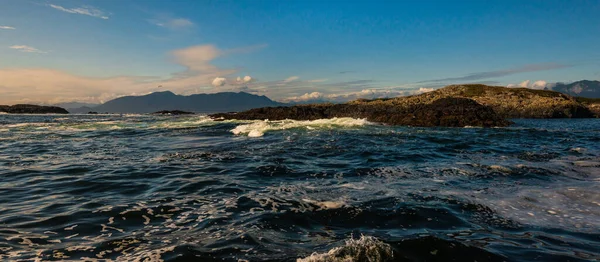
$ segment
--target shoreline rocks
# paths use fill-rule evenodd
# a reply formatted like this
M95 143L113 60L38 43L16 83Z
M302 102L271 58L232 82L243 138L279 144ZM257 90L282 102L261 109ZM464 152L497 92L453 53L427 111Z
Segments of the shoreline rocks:
M491 108L482 105L470 99L462 98L442 98L429 103L420 103L407 106L401 106L385 103L358 103L301 105L286 107L275 107L259 108L237 113L224 113L209 115L216 119L261 120L267 119L276 120L292 119L297 120L312 120L339 117L363 118L373 122L391 125L398 125L428 127L438 126L451 127L478 126L484 127L507 126L512 123L497 115Z

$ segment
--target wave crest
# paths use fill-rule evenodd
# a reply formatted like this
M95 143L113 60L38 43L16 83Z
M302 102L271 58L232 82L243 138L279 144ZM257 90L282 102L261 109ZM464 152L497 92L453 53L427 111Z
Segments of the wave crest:
M314 253L308 257L304 258L298 258L296 262L341 262L364 261L391 261L393 258L393 251L391 246L373 237L363 235L358 239L353 239L347 240L344 246L334 248L325 253Z
M255 121L249 124L240 125L230 131L236 135L246 135L250 137L259 137L263 136L265 132L270 131L281 130L304 127L309 130L321 128L352 127L358 127L372 124L365 119L343 118L334 118L330 119L321 119L309 121L284 120L274 121L265 120L263 121Z

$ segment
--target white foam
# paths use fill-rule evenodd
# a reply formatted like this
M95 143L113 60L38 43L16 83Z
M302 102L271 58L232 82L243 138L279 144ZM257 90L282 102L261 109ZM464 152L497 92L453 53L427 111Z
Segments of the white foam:
M373 237L363 235L358 239L353 239L347 240L343 246L333 248L326 253L315 253L305 258L298 258L296 262L340 262L363 261L386 261L393 258L393 252L390 245L380 241Z
M319 209L338 209L348 205L346 203L346 202L341 200L337 201L320 201L308 199L304 198L306 199L302 199L304 202L309 203L314 205L319 206Z
M48 132L57 131L78 132L104 130L137 129L167 129L190 128L217 123L210 118L206 116L167 118L150 119L146 121L148 116L140 115L127 115L128 118L139 118L141 121L126 119L95 121L95 119L87 119L83 122L78 122L70 123L66 122L56 123L19 123L4 125L0 125L0 129L3 132L14 130L25 131L40 130Z
M271 121L267 120L261 121L255 121L249 124L240 125L230 131L236 135L246 135L249 137L258 137L263 136L265 132L270 131L281 130L304 127L309 130L322 128L349 127L358 127L372 124L365 119L341 118L334 118L330 119L321 119L309 121L284 120L278 121Z
M571 148L570 151L579 153L583 153L587 151L587 149L579 147L575 148Z

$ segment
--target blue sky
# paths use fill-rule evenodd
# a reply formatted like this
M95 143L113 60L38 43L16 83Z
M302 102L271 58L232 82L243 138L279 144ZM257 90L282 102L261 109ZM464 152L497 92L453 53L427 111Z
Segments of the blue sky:
M475 82L498 85L520 85L539 89L554 83L600 78L600 1L510 1L187 1L45 0L3 0L0 6L0 103L33 102L45 103L75 101L99 103L122 95L135 95L164 90L185 94L227 91L244 91L268 96L281 101L317 99L341 101L362 97L376 97L414 94L450 84Z

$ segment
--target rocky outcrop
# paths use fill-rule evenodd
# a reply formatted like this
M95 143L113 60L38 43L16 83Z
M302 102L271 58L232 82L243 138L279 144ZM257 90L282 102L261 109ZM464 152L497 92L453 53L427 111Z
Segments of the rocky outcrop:
M586 118L600 116L600 103L592 102L584 103L573 97L558 92L523 88L511 88L473 84L467 85L452 85L430 92L418 95L403 97L369 100L357 100L342 104L324 104L300 105L289 107L271 107L254 109L238 113L215 114L211 117L222 119L259 120L267 119L272 120L292 119L297 120L312 120L324 118L342 117L365 118L370 121L393 125L424 126L448 126L452 127L471 126L506 126L510 124L509 118Z
M60 107L52 106L43 106L24 104L19 104L11 106L4 105L0 105L0 112L3 112L17 114L68 114L69 112L65 109Z
M529 88L510 88L495 86L475 85L453 85L431 92L416 96L401 98L392 98L403 103L413 103L416 101L430 101L445 97L458 97L469 98L479 103L490 107L501 116L505 118L585 118L594 117L595 115L587 106L581 103L575 98L568 95L553 91L528 89Z
M600 118L600 98L592 98L576 97L577 101L586 106L596 117Z
M470 99L462 98L453 98L447 97L426 103L398 104L391 100L356 101L343 104L330 104L300 105L288 107L272 107L252 109L244 112L215 114L210 116L216 119L261 120L267 119L274 120L292 119L297 120L312 120L339 117L363 118L369 121L391 125L422 126L426 127L437 126L455 127L474 126L490 127L495 126L506 126L512 123L497 115L491 108L482 105Z
M161 111L155 112L152 114L165 115L187 115L194 114L196 113L184 111L178 110L163 110Z

